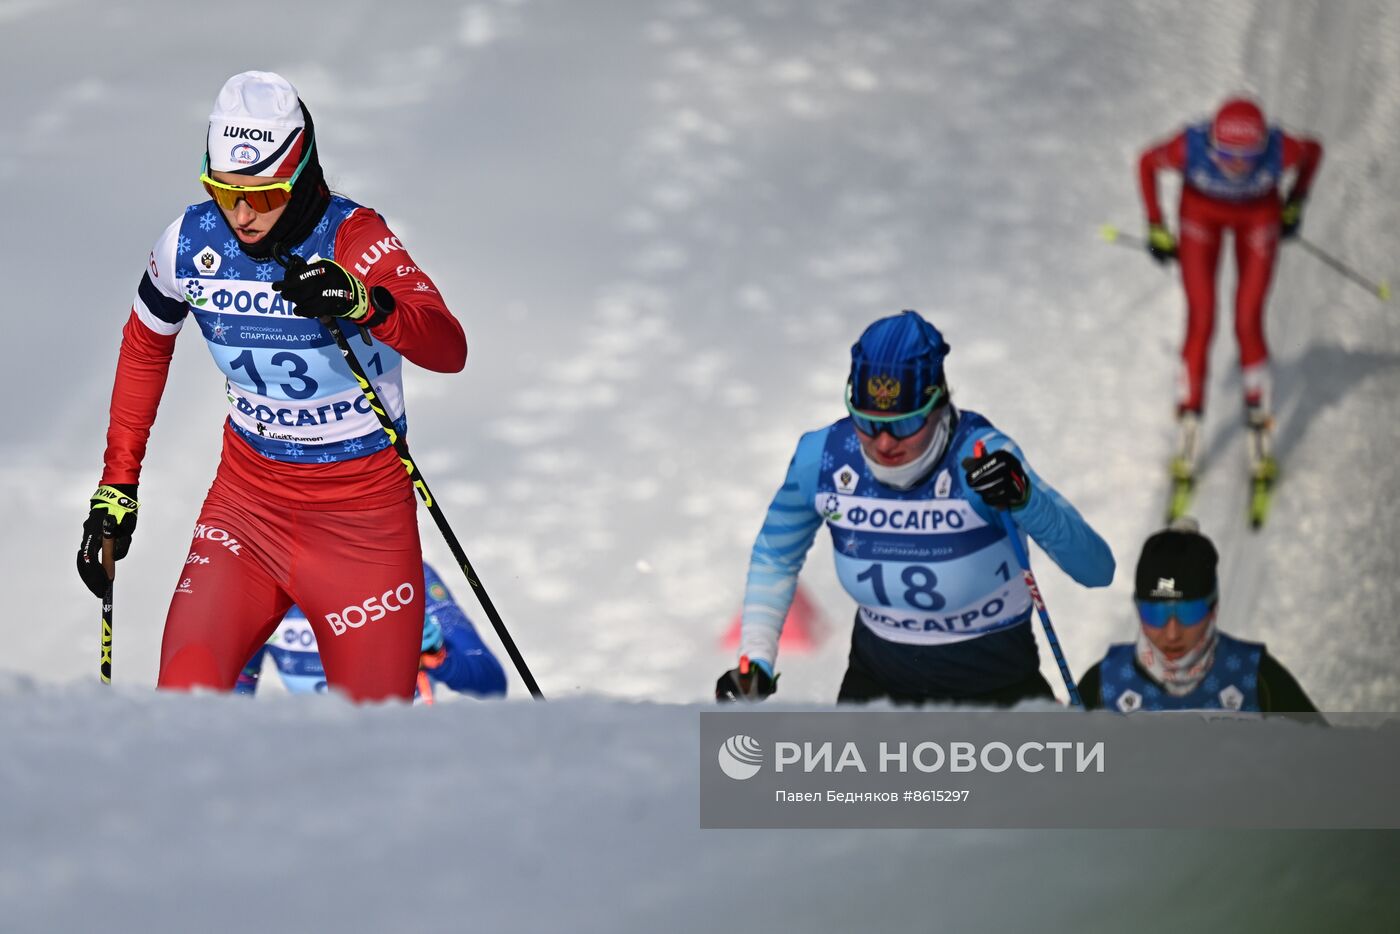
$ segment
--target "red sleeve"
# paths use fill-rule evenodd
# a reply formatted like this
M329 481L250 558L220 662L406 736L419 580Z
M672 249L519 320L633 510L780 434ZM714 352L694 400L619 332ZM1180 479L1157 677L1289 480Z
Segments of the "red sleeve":
M1182 131L1169 141L1153 146L1142 153L1139 163L1139 179L1142 196L1149 224L1162 224L1162 214L1157 192L1156 177L1158 169L1172 169L1180 172L1184 167L1186 159L1186 133Z
M143 324L133 309L124 328L110 406L110 418L101 484L137 483L149 436L164 389L177 336L158 334Z
M397 301L395 311L373 329L374 336L395 349L411 362L430 370L449 373L460 371L465 365L467 346L462 326L446 307L441 295L429 277L419 268L379 215L369 209L359 209L343 222L336 234L335 254L340 264L362 280L369 289L379 285L389 290Z
M1323 151L1321 143L1315 139L1304 137L1293 137L1284 133L1283 140L1283 166L1285 170L1296 167L1297 175L1291 190L1284 200L1302 199L1307 196L1314 175L1321 162Z

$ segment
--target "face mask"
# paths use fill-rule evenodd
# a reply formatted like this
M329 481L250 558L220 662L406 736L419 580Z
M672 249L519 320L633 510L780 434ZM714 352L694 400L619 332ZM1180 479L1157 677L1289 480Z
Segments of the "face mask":
M941 459L945 451L949 438L952 413L952 405L947 405L937 417L928 447L917 457L906 463L894 466L881 465L865 455L864 448L860 450L872 474L878 482L900 490L910 489L929 474Z
M1167 660L1140 629L1136 645L1136 658L1145 671L1172 696L1183 696L1193 691L1213 665L1214 653L1218 640L1215 619L1205 623L1209 628L1199 643L1177 660Z

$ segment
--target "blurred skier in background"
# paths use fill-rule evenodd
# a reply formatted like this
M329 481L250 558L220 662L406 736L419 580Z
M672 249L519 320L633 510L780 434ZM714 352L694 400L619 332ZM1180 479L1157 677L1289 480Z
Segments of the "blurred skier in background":
M420 701L432 702L432 681L456 691L483 697L503 697L506 692L506 677L500 663L485 645L434 569L425 562L423 566L425 597L425 609L417 696ZM255 694L265 657L271 658L284 684L291 693L322 693L328 688L315 633L303 612L294 604L268 641L254 653L237 680L235 691L242 694Z
M1217 269L1224 233L1233 234L1237 273L1235 324L1242 374L1246 420L1250 433L1251 468L1256 474L1272 472L1270 379L1264 320L1265 300L1271 281L1279 239L1295 236L1302 221L1303 209L1323 151L1318 140L1290 135L1267 123L1257 103L1238 96L1224 102L1212 119L1185 127L1168 140L1151 146L1140 155L1139 178L1148 228L1147 249L1160 264L1174 258L1179 260L1188 313L1178 386L1179 442L1172 473L1185 481L1194 476L1197 461L1199 425L1204 406L1208 356L1215 321ZM1157 173L1169 169L1182 174L1178 241L1165 224L1157 189ZM1280 201L1280 186L1287 172L1294 172L1292 184Z
M716 699L762 699L777 688L774 666L780 632L806 555L823 523L831 530L839 579L858 605L847 670L838 692L838 703L887 698L896 703L953 702L1010 705L1023 699L1055 696L1039 670L1038 648L1030 625L1032 601L1000 514L1008 511L1023 541L1027 533L1076 581L1092 588L1112 581L1115 562L1107 545L1070 504L1029 468L1018 446L981 415L952 405L943 365L950 348L939 331L914 310L875 321L852 347L852 363L845 394L846 418L803 435L752 549L744 602L739 666L719 676Z
M413 697L423 628L422 563L414 492L402 464L323 321L339 319L389 416L406 432L402 379L403 359L439 373L462 370L467 350L463 331L435 288L377 213L329 191L322 172L313 121L293 86L277 74L252 71L233 76L221 88L210 116L199 180L211 199L186 207L155 243L122 336L100 485L91 498L76 565L84 584L100 596L108 582L100 561L104 521L115 519L116 558L127 554L137 519L137 483L180 327L193 316L225 381L229 407L219 468L204 502L165 622L157 687L231 689L245 664L295 602L312 621L329 682L358 700Z
M1086 709L1107 708L1127 713L1143 710L1222 710L1311 713L1317 710L1290 673L1259 644L1238 639L1219 631L1217 621L1219 608L1218 557L1214 546L1191 519L1185 518L1146 539L1137 565L1134 600L1140 625L1135 643L1112 644L1104 658L1087 671L1077 686Z

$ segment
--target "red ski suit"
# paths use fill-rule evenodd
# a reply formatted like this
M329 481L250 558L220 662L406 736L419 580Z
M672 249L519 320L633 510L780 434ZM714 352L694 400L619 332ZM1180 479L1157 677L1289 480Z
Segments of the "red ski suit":
M1182 349L1182 366L1178 384L1178 410L1199 412L1203 409L1209 349L1214 327L1216 299L1215 285L1223 232L1233 232L1237 270L1235 325L1247 405L1269 405L1268 353L1264 329L1264 305L1272 275L1279 237L1281 203L1277 187L1249 200L1227 200L1212 196L1195 187L1185 172L1188 154L1186 129L1171 139L1143 151L1139 164L1140 184L1149 224L1163 223L1156 182L1157 171L1168 168L1183 173L1180 208L1178 256L1188 309L1186 334ZM1282 170L1297 170L1289 199L1306 197L1323 152L1321 144L1311 139L1294 137L1282 133Z
M231 691L244 662L264 643L293 602L304 610L317 636L329 684L357 700L412 699L420 654L424 600L415 493L393 447L317 463L280 460L256 449L231 420L225 422L221 461L201 512L165 624L157 687L164 689L212 688ZM181 238L160 260L153 251L150 267L124 329L114 388L102 483L136 483L167 376L180 323L192 307L171 298L171 289L218 285L185 266L190 251ZM463 368L467 351L463 330L436 290L375 212L357 207L334 232L334 255L369 287L384 286L395 296L396 309L371 331L374 338L415 364L442 373ZM242 326L265 332L270 319L219 317L212 338L208 315L200 322L218 361L216 341ZM273 439L284 422L260 413L256 433ZM351 402L319 408L324 422L352 412ZM313 383L296 369L287 378L293 388ZM263 280L255 297L260 312L271 294ZM205 293L185 292L186 299L210 310ZM161 243L174 242L173 226ZM266 384L279 378L264 370ZM274 278L264 266L258 278Z

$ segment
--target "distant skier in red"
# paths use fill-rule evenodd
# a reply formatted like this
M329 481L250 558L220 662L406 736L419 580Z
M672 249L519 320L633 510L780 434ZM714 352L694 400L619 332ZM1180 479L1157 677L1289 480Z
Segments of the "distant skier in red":
M1264 330L1264 304L1273 271L1278 241L1295 235L1301 222L1303 207L1324 150L1318 140L1290 135L1267 123L1257 103L1244 98L1227 99L1212 120L1185 127L1172 138L1148 149L1140 157L1139 176L1148 225L1148 250L1159 263L1178 258L1189 312L1176 402L1182 430L1181 467L1194 471L1196 431L1204 403L1208 353L1215 322L1215 285L1223 232L1233 232L1238 278L1235 318L1247 418L1254 439L1266 447L1271 422L1268 353ZM1165 225L1157 191L1157 173L1166 168L1183 175L1178 241ZM1289 192L1280 199L1280 184L1286 172L1296 172Z

